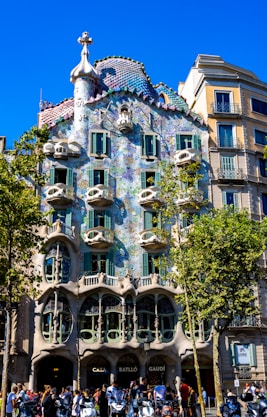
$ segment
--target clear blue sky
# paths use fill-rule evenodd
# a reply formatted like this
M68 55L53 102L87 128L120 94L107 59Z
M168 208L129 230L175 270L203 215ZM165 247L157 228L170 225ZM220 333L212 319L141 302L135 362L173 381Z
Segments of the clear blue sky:
M238 0L224 0L218 3L213 0L192 1L180 0L135 0L131 1L115 0L85 0L81 1L59 0L38 1L34 0L15 0L11 2L3 1L0 7L0 49L1 53L0 80L0 135L6 136L8 147L26 130L36 124L41 89L43 99L56 104L66 98L73 97L73 85L69 80L70 71L80 62L81 45L76 41L83 31L88 31L94 42L90 47L90 62L110 56L125 56L144 63L146 71L154 85L161 81L176 90L179 81L184 81L198 53L220 55L227 62L251 70L263 81L267 82L267 69L266 26L267 4L266 0L255 0L251 3Z

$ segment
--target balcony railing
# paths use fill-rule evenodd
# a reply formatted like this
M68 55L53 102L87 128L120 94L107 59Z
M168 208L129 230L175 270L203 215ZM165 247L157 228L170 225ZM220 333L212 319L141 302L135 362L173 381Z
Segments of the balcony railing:
M105 228L101 226L99 226L90 229L84 233L84 241L90 246L100 248L107 248L112 245L113 245L114 241L114 233L112 230Z
M221 137L217 137L215 139L217 147L226 148L241 149L243 147L241 142L237 137L225 138Z
M167 241L163 238L157 235L156 230L154 229L148 229L141 232L140 231L139 244L143 247L144 247L148 249L161 249L167 246Z
M111 189L105 185L99 184L88 189L87 193L86 194L86 199L87 203L92 204L99 206L104 206L113 204L114 200L114 195Z
M246 317L237 317L233 320L229 326L230 327L266 327L266 325L260 320L262 319L253 316L250 316Z
M241 114L241 112L240 105L237 103L213 103L212 106L212 112L215 113L220 113L237 114Z
M174 156L175 164L179 166L196 162L199 162L201 159L201 152L198 150L189 148L187 149L176 151Z
M150 186L140 191L138 198L138 201L140 205L147 206L151 206L156 203L161 204L165 203L164 202L163 198L160 195L160 190L158 187L154 186Z
M217 176L218 180L224 181L224 180L228 181L229 180L241 181L245 181L247 178L242 169L238 168L239 169L229 169L219 168L217 171Z
M48 202L52 203L65 204L63 203L69 204L74 201L74 188L65 184L61 183L56 183L56 184L49 186L46 192L46 198Z
M48 237L53 234L61 233L67 236L72 239L76 238L75 237L75 226L69 226L64 223L59 219L57 219L51 226L47 226L46 229L46 236Z
M194 203L199 204L203 202L204 195L202 190L198 190L194 188L187 188L189 189L185 191L180 193L179 193L177 201L176 199L176 204L179 205L185 205L192 204Z

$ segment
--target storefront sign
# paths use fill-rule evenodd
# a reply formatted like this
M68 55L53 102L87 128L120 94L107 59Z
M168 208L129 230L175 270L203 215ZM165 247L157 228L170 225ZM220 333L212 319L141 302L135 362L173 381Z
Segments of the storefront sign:
M149 368L148 368L150 372L160 372L158 371L162 372L165 371L165 365L160 366L152 365L153 366L149 366Z
M134 373L138 372L138 368L136 366L134 367L129 367L125 366L127 367L119 367L119 372L122 373Z

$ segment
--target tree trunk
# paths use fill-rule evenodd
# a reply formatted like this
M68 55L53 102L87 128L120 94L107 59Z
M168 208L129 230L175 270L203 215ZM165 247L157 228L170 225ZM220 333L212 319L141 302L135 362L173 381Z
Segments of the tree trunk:
M11 342L10 344L11 336L11 308L8 306L6 309L5 337L4 352L3 360L2 379L2 400L1 417L5 417L6 413L6 405L8 390L8 371L10 355L10 348Z
M220 360L220 333L218 330L218 319L215 319L214 323L213 338L213 365L214 381L215 393L217 408L217 416L221 416L220 410L220 406L223 402L223 398L221 381Z
M196 344L194 331L192 323L192 319L189 302L187 293L187 289L186 284L184 288L185 296L185 302L188 320L189 331L191 339L193 351L194 363L195 374L197 382L197 384L198 400L200 404L201 414L202 417L206 417L206 413L204 401L202 396L202 392L201 387L202 387L201 380L199 365L199 361L198 360Z

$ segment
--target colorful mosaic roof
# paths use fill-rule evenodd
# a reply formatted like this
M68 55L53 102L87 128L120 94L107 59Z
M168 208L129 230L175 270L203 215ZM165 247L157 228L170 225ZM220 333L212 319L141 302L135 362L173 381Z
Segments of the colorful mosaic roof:
M149 78L146 73L143 64L130 58L118 57L108 57L102 60L96 61L94 68L89 63L87 59L89 55L87 48L88 44L92 42L92 39L88 37L88 33L84 32L83 37L78 39L79 43L83 44L83 50L81 56L81 62L71 73L71 80L75 83L76 79L81 76L86 76L93 79L96 87L97 93L96 97L89 97L87 105L100 100L105 96L119 92L128 92L132 94L137 95L142 99L150 104L166 110L182 112L204 125L204 122L200 116L190 111L184 99L175 91L164 84L160 83L155 86L152 85ZM56 106L44 106L39 115L39 126L46 124L51 128L62 121L73 117L74 109L74 99L69 99L64 101Z

